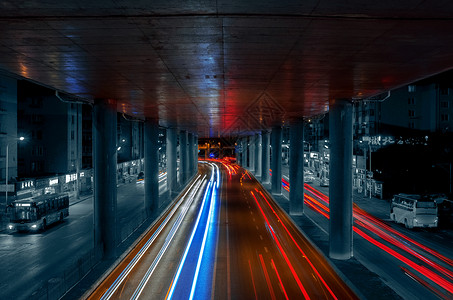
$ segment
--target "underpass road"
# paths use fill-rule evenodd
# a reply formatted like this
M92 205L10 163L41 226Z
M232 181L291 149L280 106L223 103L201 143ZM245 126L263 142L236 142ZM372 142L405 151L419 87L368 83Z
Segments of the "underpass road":
M197 180L187 190L188 195L194 194L194 201L190 205L170 243L165 246L181 212L189 200L189 196L178 199L175 203L182 201L169 220L165 227L130 273L121 280L119 276L135 258L139 250L132 251L107 278L92 295L91 299L99 299L115 281L123 281L108 298L119 299L171 299L290 299L358 299L354 293L335 272L322 254L317 251L261 186L247 171L234 165L223 162L219 193L204 192L210 190L207 180L198 185ZM170 214L165 214L138 245L137 249L143 246L165 221ZM211 196L210 209L203 209L203 193L206 200ZM202 174L209 174L207 164L204 170L200 168ZM165 252L160 261L155 264L161 252ZM204 225L197 227L197 217ZM198 237L198 232L205 234ZM154 269L148 277L150 269Z
M216 282L229 282L231 291L224 292L223 287L216 290L215 299L313 299L353 299L357 297L335 272L327 261L311 244L256 180L245 170L239 169L237 175L232 176L223 186L222 208L224 212L221 216L221 225L220 236L227 240L220 243L218 256L223 257L229 257L230 278L217 271Z

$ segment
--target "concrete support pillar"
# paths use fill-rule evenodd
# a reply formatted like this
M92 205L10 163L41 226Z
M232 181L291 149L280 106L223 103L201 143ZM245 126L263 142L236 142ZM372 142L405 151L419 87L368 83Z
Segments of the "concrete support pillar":
M290 130L289 169L290 191L289 195L290 205L290 215L302 215L304 208L304 146L304 127L303 120L294 120L290 125Z
M329 106L330 155L330 180L329 184L330 208L330 229L329 252L330 257L336 259L348 259L352 257L353 253L353 242L352 185L352 149L353 141L352 118L352 102L347 100L331 100Z
M95 251L103 255L104 259L116 258L116 250L117 240L116 235L117 229L116 217L117 209L117 118L116 101L111 99L95 99L93 110L93 156L94 178L94 242Z
M144 205L146 214L148 217L156 213L159 206L159 185L158 181L159 169L159 145L158 141L159 137L159 129L158 120L154 119L147 119L145 120L144 137L144 161L145 179L144 184L145 196Z
M188 152L188 136L187 131L181 131L180 134L180 184L183 185L187 182L188 176L189 157Z
M261 135L259 134L255 134L255 141L254 139L255 145L255 154L254 158L255 162L255 175L260 176L261 174L261 165L262 161L261 154Z
M244 139L240 138L238 140L238 146L240 146L240 152L238 154L238 162L237 160L238 165L243 166L243 150L244 152L243 144L243 140Z
M192 133L188 133L188 148L187 146L188 154L188 178L190 178L193 176L194 172L194 140L193 135Z
M261 146L262 152L262 160L261 167L262 165L261 174L261 182L264 183L269 183L269 167L270 157L269 153L270 141L270 133L266 131L262 131L262 148Z
M255 136L253 135L249 137L249 170L252 172L256 171L255 170Z
M209 159L210 157L210 143L206 143L206 148L205 152L206 150L205 155L205 159Z
M198 171L198 137L196 134L194 137L194 162L195 166L194 169L195 167L194 173L197 173Z
M248 168L249 164L248 162L248 158L249 146L248 137L246 137L248 136L244 137L244 159L243 166L244 168Z
M166 150L167 164L166 162L167 170L167 188L170 193L177 192L178 187L177 182L177 137L176 129L170 128L165 129L167 133L166 142L167 142L166 146Z
M277 126L272 129L272 168L271 166L272 172L272 193L276 195L280 195L282 187L282 128L279 126Z
M236 163L239 164L241 163L239 163L240 161L240 153L238 151L239 144L237 141L235 144L235 153Z

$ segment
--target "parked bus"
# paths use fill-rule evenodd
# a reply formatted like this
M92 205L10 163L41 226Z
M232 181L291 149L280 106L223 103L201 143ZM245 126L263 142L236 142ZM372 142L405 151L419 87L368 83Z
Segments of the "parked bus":
M35 197L21 200L17 200L11 203L9 210L10 210L10 221L7 227L10 231L32 231L45 230L47 226L58 221L63 221L63 219L69 215L69 198L67 194L49 194Z
M438 208L436 202L431 197L416 195L402 194L394 195L394 196L391 202L390 215L391 220L395 222L404 224L406 228L423 227L428 227L432 228L438 226Z

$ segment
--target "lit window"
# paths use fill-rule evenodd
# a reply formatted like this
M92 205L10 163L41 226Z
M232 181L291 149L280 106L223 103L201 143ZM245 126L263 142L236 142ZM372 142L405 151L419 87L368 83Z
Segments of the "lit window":
M415 92L416 90L416 86L414 85L408 85L408 92Z

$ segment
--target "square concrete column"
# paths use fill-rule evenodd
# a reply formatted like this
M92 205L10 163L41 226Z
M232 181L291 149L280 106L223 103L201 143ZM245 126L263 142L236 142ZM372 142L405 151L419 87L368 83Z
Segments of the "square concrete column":
M188 133L188 149L187 147L188 153L188 178L191 178L194 173L194 137L192 133Z
M352 180L352 148L353 142L352 119L352 101L342 99L338 100L331 100L329 104L329 121L330 143L330 171L329 194L330 202L329 206L330 210L330 219L329 254L331 258L338 259L348 259L352 257L353 253L353 241Z
M195 167L194 173L197 173L198 171L198 153L199 155L198 150L198 137L196 134L194 137L194 162L195 166L194 169Z
M244 156L244 150L245 152L244 147L243 138L240 138L238 141L238 145L240 145L240 148L241 150L239 154L239 159L238 164L241 166L245 165L244 164L244 158L243 160Z
M177 136L176 129L172 128L166 128L167 135L166 140L166 154L167 160L166 164L167 170L167 188L170 193L177 192L178 187L177 182Z
M145 196L144 204L146 215L151 216L156 213L159 206L159 185L158 181L159 169L159 145L158 141L159 137L159 127L157 119L150 119L146 118L144 129L144 158L145 180L144 182Z
M254 143L255 136L250 136L249 139L249 169L252 173L255 169L255 158L254 160L255 154L255 141Z
M247 168L248 166L248 139L249 138L245 137L243 139L243 158L242 167Z
M289 196L290 204L290 215L302 215L304 208L304 134L304 125L302 119L291 121L290 128L289 170L290 190Z
M254 156L255 162L255 175L257 176L261 176L261 165L262 161L261 154L261 135L259 134L255 134L255 158Z
M269 153L270 143L270 133L266 131L262 131L262 148L261 146L262 153L262 157L261 167L262 165L261 172L261 181L264 185L264 183L269 183L269 169L270 157Z
M116 218L117 210L117 113L116 100L110 99L95 99L93 110L93 156L94 178L94 243L95 250L106 259L116 258L117 236L116 238L117 226Z
M188 171L189 163L188 158L189 160L188 149L188 135L187 131L181 131L180 134L180 184L183 185L185 184L188 178Z
M272 128L272 147L271 151L272 155L272 193L276 195L280 195L282 187L282 128L279 126L277 126Z

